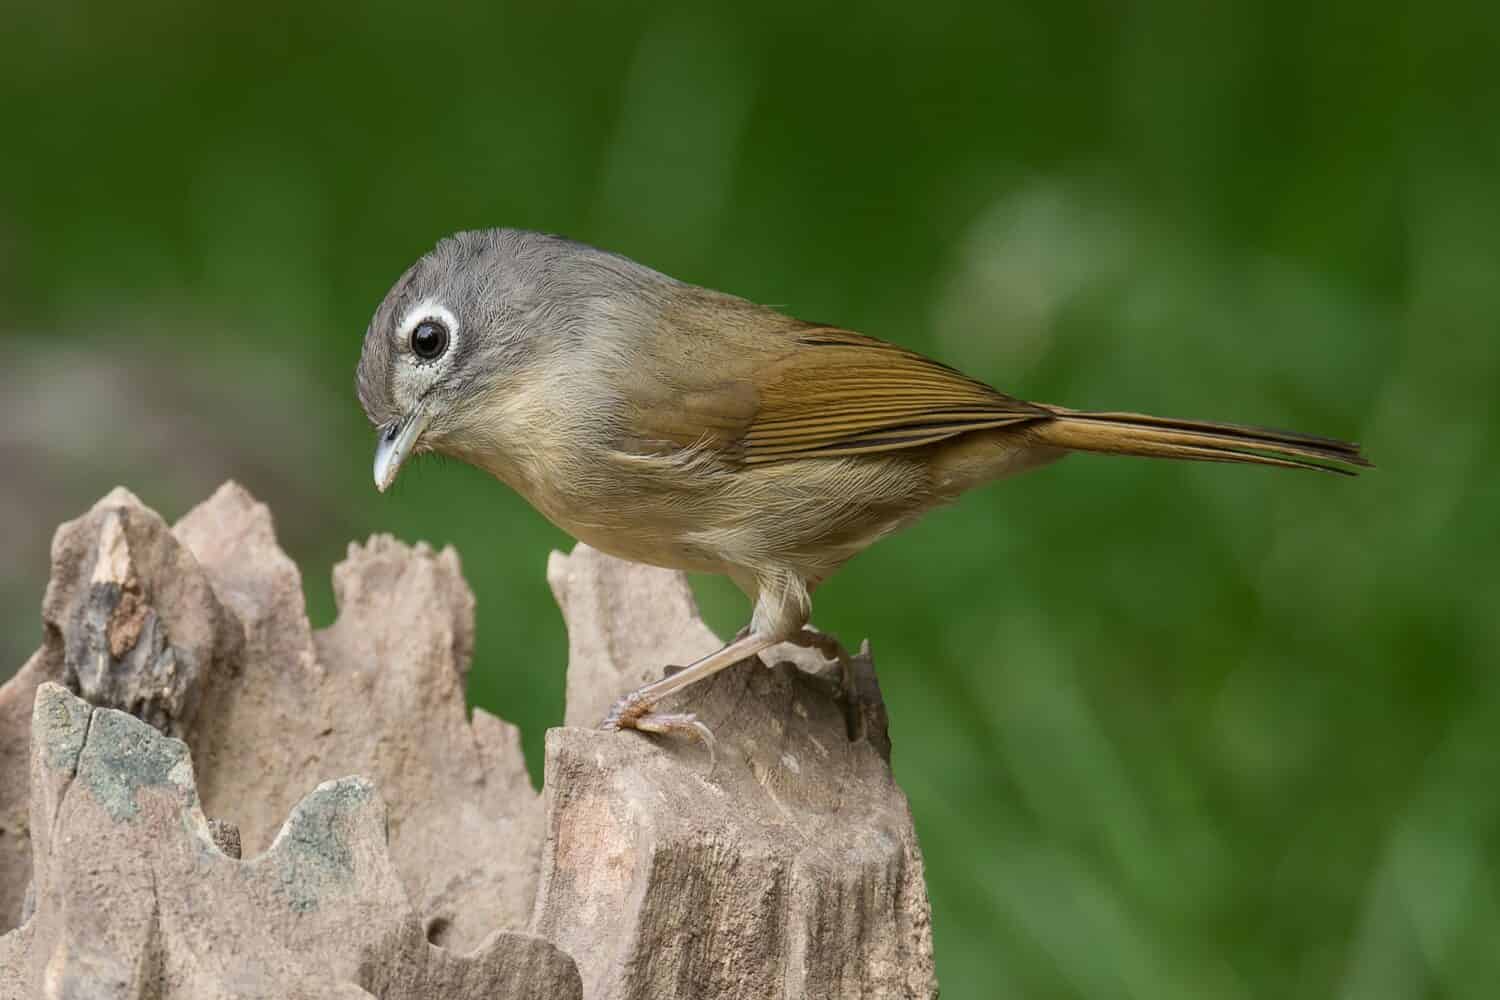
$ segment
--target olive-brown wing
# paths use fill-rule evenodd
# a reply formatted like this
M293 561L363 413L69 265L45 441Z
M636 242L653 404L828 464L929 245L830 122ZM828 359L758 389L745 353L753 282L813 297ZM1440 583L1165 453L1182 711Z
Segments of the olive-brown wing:
M754 465L814 457L833 457L916 448L969 432L1048 419L1050 410L1006 395L951 368L904 348L859 333L780 318L786 325L778 329L745 330L744 323L718 333L714 362L692 356L696 338L673 337L680 364L659 363L658 391L634 411L630 436L641 445L706 446L739 464Z
M1038 406L1003 394L936 361L872 337L838 329L811 327L797 334L795 350L765 366L755 374L759 408L741 440L743 462L754 464L817 456L850 455L918 447L969 432L1046 419L1051 413Z

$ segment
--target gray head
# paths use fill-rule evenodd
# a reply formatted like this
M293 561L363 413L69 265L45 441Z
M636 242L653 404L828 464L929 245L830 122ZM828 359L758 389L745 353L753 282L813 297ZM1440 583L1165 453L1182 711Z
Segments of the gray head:
M444 442L462 436L475 416L469 404L499 389L552 350L566 349L569 337L586 336L591 303L611 293L624 293L669 280L624 258L556 236L511 229L461 232L438 243L399 279L378 308L365 334L356 380L361 405L379 432L374 472L377 487L383 491L394 480L404 460L414 452L443 448Z

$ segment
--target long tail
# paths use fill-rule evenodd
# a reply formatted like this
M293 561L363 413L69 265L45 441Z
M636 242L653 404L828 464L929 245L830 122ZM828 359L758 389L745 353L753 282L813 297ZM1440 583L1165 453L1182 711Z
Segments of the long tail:
M1357 469L1374 467L1355 442L1240 425L1172 419L1122 412L1088 412L1048 406L1055 418L1031 425L1032 434L1043 443L1069 449L1101 453L1205 461L1256 464L1315 470L1353 476Z

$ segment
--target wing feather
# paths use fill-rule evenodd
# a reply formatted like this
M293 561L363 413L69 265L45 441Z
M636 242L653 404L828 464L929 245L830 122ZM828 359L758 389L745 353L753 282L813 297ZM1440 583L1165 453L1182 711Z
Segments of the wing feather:
M1051 416L1040 407L1005 395L938 362L875 338L827 327L808 327L793 337L793 350L767 365L755 376L759 407L739 442L741 462L758 464L803 458L863 454L924 446L967 432L1033 421Z
M644 364L634 367L628 396L632 402L621 429L621 447L650 454L685 448L707 449L733 464L749 465L917 448L970 432L1051 418L1051 411L1004 394L943 364L893 344L855 332L802 322L746 301L696 288L682 291L645 347Z

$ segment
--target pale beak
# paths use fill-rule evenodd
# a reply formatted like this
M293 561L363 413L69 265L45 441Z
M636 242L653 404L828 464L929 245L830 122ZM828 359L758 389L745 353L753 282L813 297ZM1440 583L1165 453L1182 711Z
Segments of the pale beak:
M413 450L428 422L428 415L419 408L398 421L392 423L381 429L377 442L373 467L375 486L383 493L395 479L401 467Z

